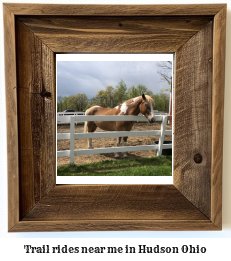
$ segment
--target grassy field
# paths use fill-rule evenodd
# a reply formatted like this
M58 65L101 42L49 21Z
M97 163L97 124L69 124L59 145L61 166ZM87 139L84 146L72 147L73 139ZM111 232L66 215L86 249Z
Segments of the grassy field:
M172 176L172 156L163 156L161 157L146 158L136 159L125 159L109 161L104 161L96 163L89 164L83 165L71 165L59 167L57 169L57 175L60 176Z

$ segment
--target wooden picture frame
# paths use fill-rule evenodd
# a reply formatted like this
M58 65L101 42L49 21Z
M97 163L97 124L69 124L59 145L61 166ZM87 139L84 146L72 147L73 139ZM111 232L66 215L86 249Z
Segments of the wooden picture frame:
M33 231L148 230L222 230L222 160L225 54L226 4L192 5L78 5L3 4L4 12L4 25L6 88L8 160L8 230L12 232ZM56 185L56 112L55 53L175 53L174 162L173 166L174 176L174 185Z

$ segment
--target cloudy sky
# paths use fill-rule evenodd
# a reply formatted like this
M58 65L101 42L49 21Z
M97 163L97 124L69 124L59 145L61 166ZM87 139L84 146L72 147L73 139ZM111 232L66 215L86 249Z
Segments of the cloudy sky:
M96 95L99 90L105 90L106 86L110 85L115 88L121 79L123 80L128 88L134 85L135 87L139 84L144 85L155 94L159 92L162 89L169 88L168 84L164 81L162 81L160 76L157 72L161 69L157 65L158 61L169 60L173 60L172 55L120 55L116 54L103 56L104 55L75 55L72 54L68 55L57 55L57 96L64 96L75 95L79 93L85 93L89 99Z

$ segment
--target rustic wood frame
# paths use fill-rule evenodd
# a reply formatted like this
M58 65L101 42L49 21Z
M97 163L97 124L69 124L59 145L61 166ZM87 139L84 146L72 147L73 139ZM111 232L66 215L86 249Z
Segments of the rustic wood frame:
M4 26L6 85L8 160L8 228L10 232L33 231L140 230L222 230L222 213L221 208L223 115L225 52L226 4L212 5L122 5L68 5L4 4ZM174 185L55 185L55 136L55 52L114 53L175 53L175 108Z

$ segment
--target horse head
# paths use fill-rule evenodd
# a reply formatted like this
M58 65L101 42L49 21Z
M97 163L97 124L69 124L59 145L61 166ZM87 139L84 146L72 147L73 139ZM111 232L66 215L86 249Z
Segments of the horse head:
M146 95L142 94L142 101L139 107L140 108L140 112L148 119L149 123L153 123L155 121L155 117L153 108L154 106L154 102L152 98L148 95Z

